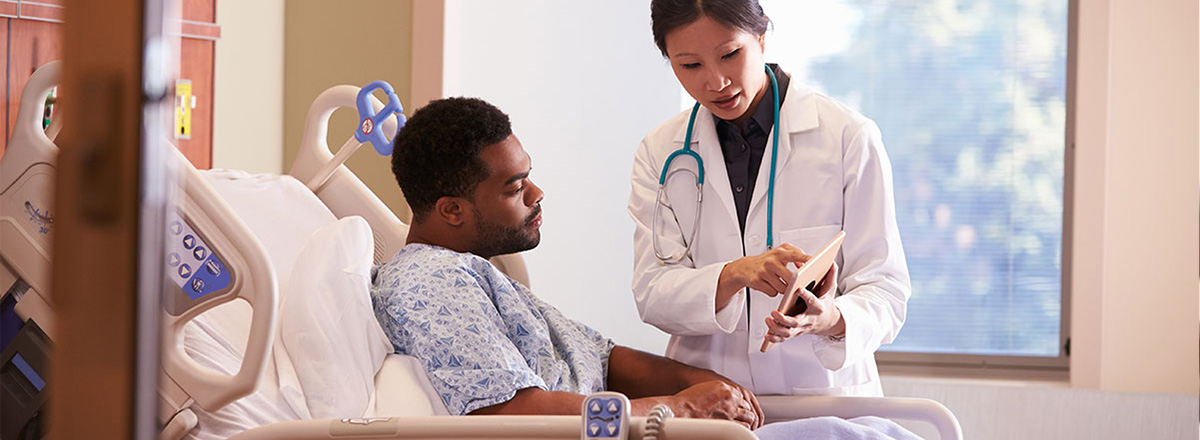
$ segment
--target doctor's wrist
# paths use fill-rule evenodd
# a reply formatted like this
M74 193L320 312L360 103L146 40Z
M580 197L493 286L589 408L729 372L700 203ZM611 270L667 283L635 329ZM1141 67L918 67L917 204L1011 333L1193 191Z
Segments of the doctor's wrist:
M834 307L833 309L837 316L836 320L833 325L823 331L818 333L820 336L825 336L830 340L836 342L844 340L846 329L846 325L844 317L838 308Z
M723 267L719 275L716 288L715 311L720 311L732 301L732 298L746 286L745 280L740 279L736 274L736 268L732 266L734 262L730 262Z

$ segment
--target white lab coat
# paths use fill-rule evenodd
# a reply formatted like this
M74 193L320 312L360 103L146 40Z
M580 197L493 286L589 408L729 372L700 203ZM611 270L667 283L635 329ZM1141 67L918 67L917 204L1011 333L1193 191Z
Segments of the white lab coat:
M629 211L635 223L633 291L642 320L672 335L665 355L673 359L720 373L758 394L883 395L873 352L895 338L903 323L911 285L896 221L891 169L877 124L860 114L792 80L780 116L774 214L774 244L790 243L813 254L840 230L847 232L842 250L836 259L841 268L837 304L846 322L846 336L841 342L814 335L802 335L776 345L766 353L758 352L767 328L764 320L780 301L752 289L747 300L744 288L720 312L714 309L719 275L725 264L741 257L765 252L770 140L763 158L746 221L745 236L741 234L727 174L711 112L701 107L694 124L693 147L704 160L705 183L697 237L690 254L681 264L667 265L656 258L652 242L652 223L659 178L666 157L683 145L690 109L661 124L643 139L634 160ZM695 180L681 172L667 183L667 198L660 222L660 245L667 254L683 251L685 237L691 237L695 216ZM671 165L696 170L695 162L680 155Z

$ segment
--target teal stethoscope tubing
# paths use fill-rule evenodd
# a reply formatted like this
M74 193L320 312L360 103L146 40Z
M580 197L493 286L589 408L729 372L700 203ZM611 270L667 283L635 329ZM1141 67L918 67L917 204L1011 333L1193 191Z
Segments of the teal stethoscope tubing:
M695 119L701 104L697 102L693 107L689 119L683 147L671 153L665 161L660 177L659 188L652 223L653 246L657 258L665 264L674 264L680 262L689 254L698 232L704 173L703 161L697 152L691 149L691 142ZM681 155L685 155L694 159L698 165L697 178L697 202L691 239L687 241L685 250L682 254L663 255L659 241L658 227L660 218L660 208L665 205L663 199L665 183L670 174L670 166L673 160ZM773 214L775 179L775 174L778 148L780 107L779 93L776 78L770 67L766 65L765 70L771 82L774 108L771 162L768 187L767 216L767 249L773 248ZM674 172L687 171L681 167Z

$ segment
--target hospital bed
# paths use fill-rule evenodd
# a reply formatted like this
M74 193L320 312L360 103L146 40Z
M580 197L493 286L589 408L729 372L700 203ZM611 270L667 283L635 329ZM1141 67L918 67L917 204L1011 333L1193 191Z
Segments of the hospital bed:
M386 106L354 86L334 86L317 97L309 110L300 151L288 175L269 175L220 170L197 172L177 151L171 156L181 181L178 212L168 217L166 264L169 281L164 292L164 342L160 399L162 438L308 439L349 437L360 439L437 438L580 438L582 424L579 416L489 416L449 417L416 359L395 354L374 317L367 291L370 267L389 258L404 245L407 227L341 163L362 144L351 138L334 155L326 142L329 118L337 108L355 108L364 98L377 113ZM27 328L42 329L32 345L12 343L3 349L5 370L20 356L25 365L16 369L28 380L44 380L44 359L29 363L36 353L21 357L18 348L48 344L53 338L53 304L47 296L50 228L45 227L53 178L57 119L45 130L38 124L47 95L58 79L57 62L36 71L24 90L16 130L0 165L0 289L20 293L15 310ZM963 437L956 419L944 406L931 400L898 398L760 396L768 422L827 415L846 418L868 415L930 422L943 440ZM753 433L732 422L675 418L664 421L658 439L753 439ZM529 278L520 255L509 255L492 261L503 271L528 285ZM634 417L627 438L641 438L648 428L646 418ZM41 396L33 395L20 407L36 413ZM396 118L374 121L386 132L395 132Z

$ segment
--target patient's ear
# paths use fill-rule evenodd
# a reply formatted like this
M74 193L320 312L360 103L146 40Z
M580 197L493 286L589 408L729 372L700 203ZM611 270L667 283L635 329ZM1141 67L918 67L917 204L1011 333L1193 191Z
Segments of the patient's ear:
M434 215L440 218L447 224L453 227L461 227L467 220L467 218L472 212L465 199L451 196L443 196L437 200L434 209Z

